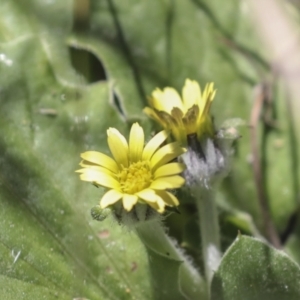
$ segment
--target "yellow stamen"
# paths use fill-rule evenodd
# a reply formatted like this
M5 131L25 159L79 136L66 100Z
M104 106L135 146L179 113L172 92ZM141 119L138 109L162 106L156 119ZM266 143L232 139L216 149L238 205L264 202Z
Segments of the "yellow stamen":
M150 167L149 163L146 161L140 161L135 163L131 163L128 167L123 168L118 175L118 177L121 187L122 192L128 194L134 194L150 186L153 180L153 176Z

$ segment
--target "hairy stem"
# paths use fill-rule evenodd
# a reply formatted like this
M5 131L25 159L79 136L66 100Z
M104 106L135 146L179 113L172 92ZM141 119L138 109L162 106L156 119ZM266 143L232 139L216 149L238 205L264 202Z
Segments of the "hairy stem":
M214 194L214 190L205 188L200 185L192 187L192 191L196 200L198 210L199 218L199 222L201 237L202 248L203 258L205 270L205 275L209 286L211 282L212 278L220 263L221 258L220 241L220 236L218 218L217 211L215 203Z
M190 259L188 259L176 243L167 234L162 224L159 220L152 220L154 221L142 222L136 225L136 231L138 236L145 246L149 257L150 270L152 277L153 285L160 288L155 291L157 297L163 297L162 299L187 299L208 299L206 284L201 276L191 263ZM166 282L165 284L160 281L169 276L175 277L172 283ZM177 273L168 275L168 268L170 269L175 266L178 266ZM161 278L160 273L164 275Z

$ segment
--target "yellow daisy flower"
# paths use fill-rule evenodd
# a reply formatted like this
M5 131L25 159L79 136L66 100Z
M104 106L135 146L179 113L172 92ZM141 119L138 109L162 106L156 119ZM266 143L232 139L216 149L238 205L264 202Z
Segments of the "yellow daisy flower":
M182 92L182 99L174 88L168 87L164 88L164 90L156 89L152 92L152 95L149 100L150 107L143 108L145 113L159 123L166 129L170 129L175 139L184 145L187 145L187 135L196 134L199 140L205 133L212 136L214 132L211 119L209 115L209 111L211 104L216 92L212 82L206 85L202 94L198 82L186 79Z
M96 185L105 187L109 189L104 195L100 201L100 207L105 208L114 204L121 199L125 210L130 211L137 202L146 203L162 214L167 206L178 206L179 202L177 198L167 190L179 188L184 184L185 180L179 175L185 168L183 163L171 162L177 157L185 152L185 149L181 148L178 142L169 143L161 147L159 146L168 138L168 132L165 130L160 132L156 135L144 146L144 132L142 127L137 123L132 125L128 143L124 136L115 128L111 128L107 129L108 143L113 158L99 152L93 151L88 151L81 154L82 160L79 166L84 167L77 171L80 175L81 180L91 182Z

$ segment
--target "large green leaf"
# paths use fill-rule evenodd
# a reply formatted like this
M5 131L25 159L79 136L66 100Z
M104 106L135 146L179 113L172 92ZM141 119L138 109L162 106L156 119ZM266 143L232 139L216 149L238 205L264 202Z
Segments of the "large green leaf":
M213 300L234 300L243 299L248 300L252 299L293 300L299 299L300 295L300 287L299 283L300 277L300 267L288 257L285 253L281 252L258 240L244 236L239 236L232 246L228 250L225 254L222 260L219 268L214 276L211 288Z
M123 123L118 111L108 102L112 97L112 91L109 83L105 81L89 86L79 77L71 66L67 44L65 43L66 35L71 28L72 1L42 4L37 1L26 2L30 9L24 8L21 2L5 1L1 6L1 26L2 31L0 47L1 59L1 75L0 146L1 164L0 210L1 298L6 299L71 299L75 298L98 299L148 299L150 283L146 261L146 254L136 237L111 220L103 224L91 220L89 209L97 203L102 191L91 186L79 183L78 175L74 173L80 161L79 154L89 148L106 151L106 130L109 126L120 127Z

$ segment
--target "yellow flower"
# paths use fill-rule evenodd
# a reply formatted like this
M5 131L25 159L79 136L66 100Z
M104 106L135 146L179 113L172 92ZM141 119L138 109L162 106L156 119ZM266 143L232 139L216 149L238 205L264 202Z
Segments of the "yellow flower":
M99 152L93 151L88 151L80 155L83 160L79 165L84 168L77 171L80 175L81 180L91 182L96 185L105 187L109 189L104 195L100 201L100 207L105 208L114 204L121 199L125 210L130 211L137 202L146 203L161 213L165 211L165 206L178 206L179 202L177 198L167 190L179 188L183 185L185 181L179 174L185 169L184 164L172 162L175 158L184 153L185 149L181 148L178 142L170 143L160 147L160 145L168 138L168 132L165 130L160 132L156 135L144 146L144 132L142 127L138 123L134 123L131 129L128 143L124 136L116 128L111 128L107 129L108 143L113 158Z
M182 92L182 99L174 88L166 87L163 91L157 88L152 93L152 95L149 100L150 107L143 108L145 113L159 123L166 129L170 129L175 139L184 145L187 145L187 135L196 134L199 139L205 134L212 136L214 132L211 119L209 115L209 111L211 104L216 92L212 82L206 85L202 94L198 83L189 79L186 79Z

